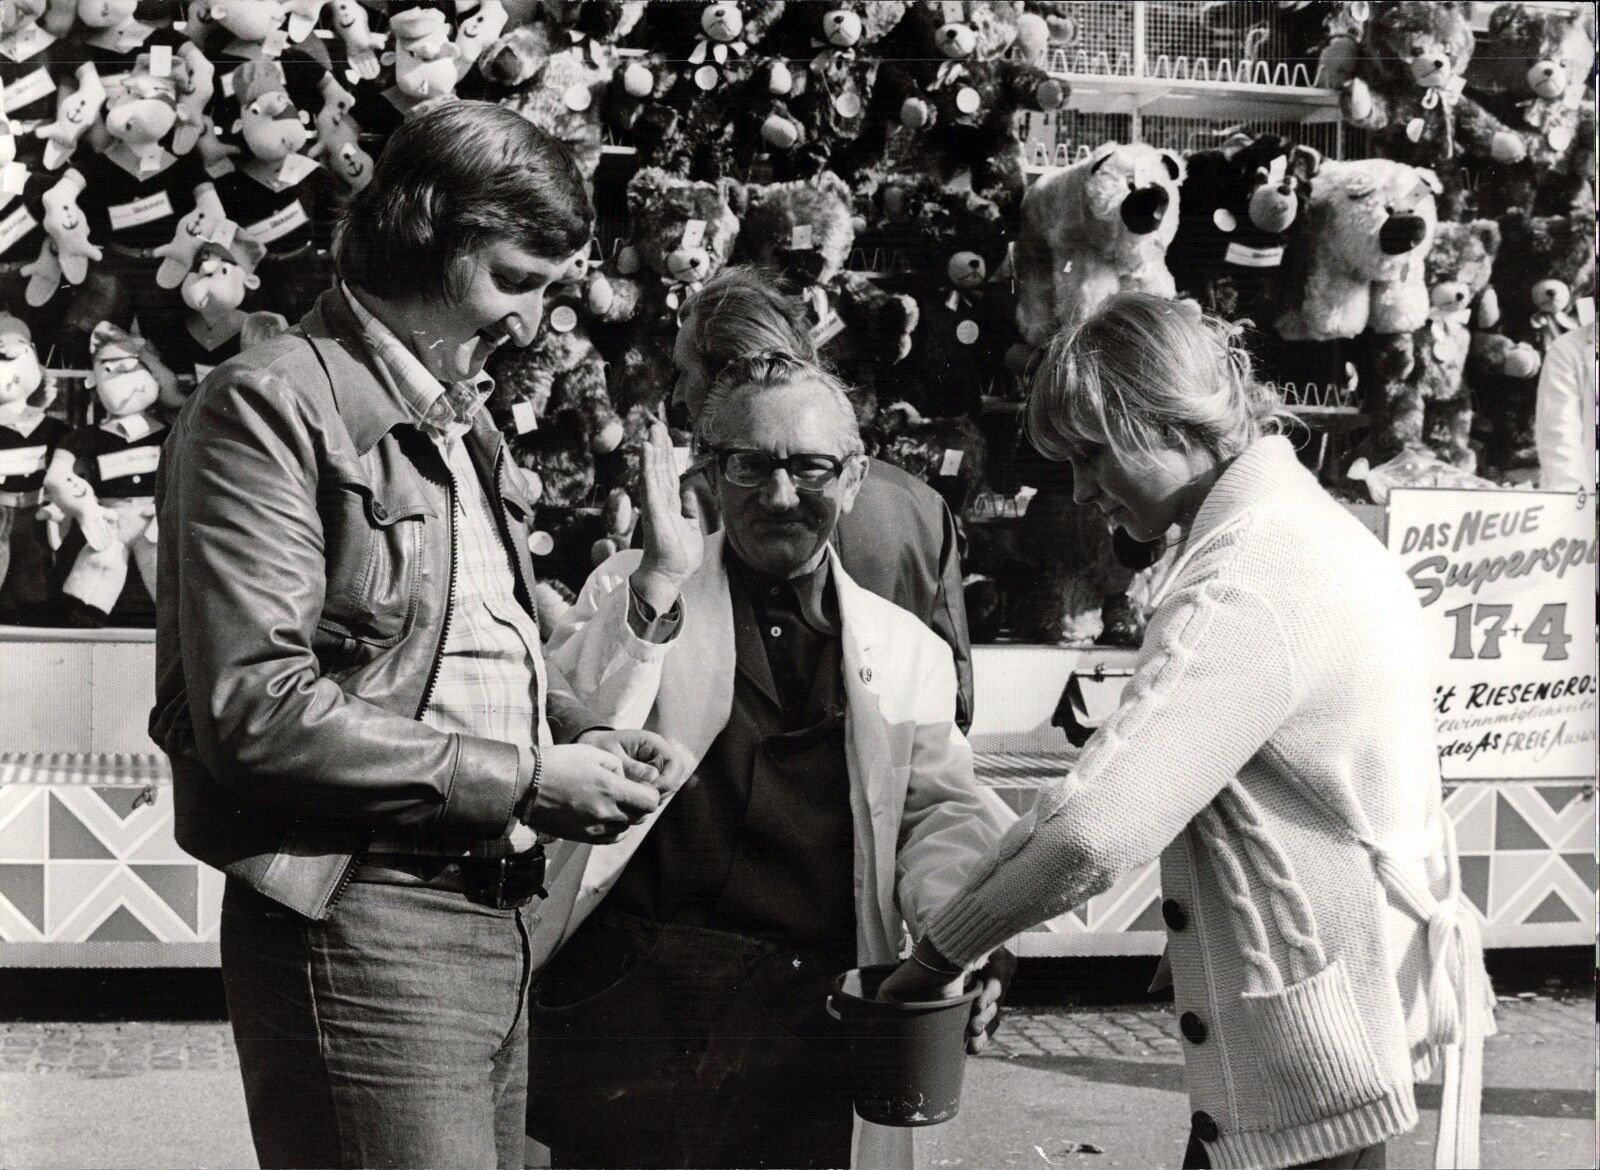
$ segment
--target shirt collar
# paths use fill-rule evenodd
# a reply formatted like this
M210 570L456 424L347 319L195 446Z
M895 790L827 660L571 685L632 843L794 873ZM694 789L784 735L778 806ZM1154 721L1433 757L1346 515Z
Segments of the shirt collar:
M131 415L105 418L99 425L101 429L118 435L128 442L136 441L165 427L154 421L144 411Z
M761 594L775 587L781 589L796 606L802 619L817 633L831 637L840 634L837 599L833 586L832 557L825 554L815 569L796 577L782 578L762 574L745 563L738 555L731 542L724 542L724 557L732 578L737 579L742 586L753 593Z
M436 439L453 440L461 437L471 429L473 420L495 386L492 377L484 371L466 381L443 383L427 369L413 351L386 325L368 310L354 294L346 282L341 282L341 289L362 330L362 336L370 354L419 428Z
M0 425L12 430L23 436L28 436L35 430L45 415L44 409L27 405L24 400L16 403L0 406Z

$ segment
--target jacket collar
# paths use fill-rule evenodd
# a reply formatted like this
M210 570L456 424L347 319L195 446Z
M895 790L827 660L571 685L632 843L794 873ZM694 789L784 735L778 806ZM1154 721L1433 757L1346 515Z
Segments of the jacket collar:
M415 423L410 409L373 369L360 324L341 290L334 286L324 291L300 325L328 366L336 405L359 455L366 455L395 425Z

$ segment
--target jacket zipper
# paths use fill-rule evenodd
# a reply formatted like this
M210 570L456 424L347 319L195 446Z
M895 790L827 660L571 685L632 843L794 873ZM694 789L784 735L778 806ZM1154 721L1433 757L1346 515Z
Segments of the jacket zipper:
M342 897L346 889L353 879L359 864L359 855L352 855L347 861L344 869L334 889L324 904L322 913L325 914L333 909Z
M420 721L424 716L430 702L442 665L442 659L453 615L454 595L457 572L457 547L456 490L452 476L449 497L450 563L445 613L437 646L423 694L415 718Z

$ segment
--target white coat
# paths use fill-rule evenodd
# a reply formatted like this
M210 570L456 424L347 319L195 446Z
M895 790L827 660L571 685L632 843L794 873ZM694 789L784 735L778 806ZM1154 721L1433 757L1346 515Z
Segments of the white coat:
M854 584L829 548L842 625L842 678L846 699L846 749L853 820L858 963L894 963L913 934L962 887L1014 817L1002 802L976 785L970 746L954 723L956 684L950 648L910 613ZM684 585L682 622L674 639L659 645L635 636L627 624L628 577L643 556L639 550L620 551L599 567L551 636L545 655L563 670L575 695L597 719L613 727L651 729L684 750L697 767L730 718L735 670L735 635L721 533L707 537L702 565ZM549 898L540 906L531 941L534 969L538 969L601 901L669 801L617 843L600 847L561 841L551 848ZM911 1131L858 1125L854 1165L876 1167L911 1165Z

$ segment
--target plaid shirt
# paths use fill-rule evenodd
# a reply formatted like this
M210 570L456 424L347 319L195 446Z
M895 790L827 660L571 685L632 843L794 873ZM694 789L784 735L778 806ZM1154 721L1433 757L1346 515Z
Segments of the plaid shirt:
M421 719L438 730L495 739L516 745L526 764L539 741L535 656L541 653L538 623L516 599L514 569L484 488L463 439L493 387L487 373L467 382L442 384L386 325L373 316L345 286L343 291L363 329L363 338L382 376L440 450L452 481L446 502L455 515L454 586L447 637L434 690ZM516 837L532 834L518 824Z

